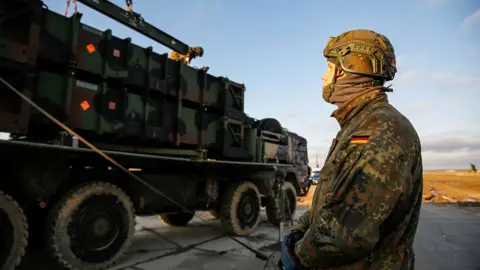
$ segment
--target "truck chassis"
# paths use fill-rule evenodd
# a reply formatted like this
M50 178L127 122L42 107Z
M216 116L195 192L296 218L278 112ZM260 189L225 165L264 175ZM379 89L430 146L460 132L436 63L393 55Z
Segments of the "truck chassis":
M221 222L227 233L237 236L245 236L252 232L258 224L261 206L266 206L268 218L272 224L279 225L280 218L277 186L286 190L287 204L291 215L295 210L297 189L286 177L290 165L228 161L219 161L197 158L182 158L115 151L103 151L155 188L153 190L121 171L91 149L70 146L11 140L0 141L0 160L2 175L0 185L0 216L2 220L0 262L7 269L11 269L20 262L27 244L41 247L62 266L71 269L103 269L115 263L129 247L134 233L135 215L158 215L162 221L172 226L186 226L193 217L195 211L211 211ZM165 198L154 191L162 191Z

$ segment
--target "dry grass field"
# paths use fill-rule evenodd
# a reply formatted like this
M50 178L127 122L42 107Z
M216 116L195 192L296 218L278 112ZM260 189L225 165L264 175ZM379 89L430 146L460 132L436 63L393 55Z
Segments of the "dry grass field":
M456 172L424 172L424 187L423 191L424 197L424 202L446 203L448 202L452 203L461 202L480 202L480 173Z
M446 203L469 202L480 202L480 173L458 172L425 172L424 175L423 201L426 203ZM312 186L307 196L299 198L298 205L301 206L310 206L316 186Z

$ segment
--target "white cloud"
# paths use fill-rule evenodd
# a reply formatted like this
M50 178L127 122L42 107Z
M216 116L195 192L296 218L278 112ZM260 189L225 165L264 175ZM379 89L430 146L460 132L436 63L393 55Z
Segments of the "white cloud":
M427 111L430 107L428 103L423 101L415 103L408 109L418 112L423 112Z
M403 72L400 72L396 75L394 81L393 79L393 83L403 84L407 84L413 82L418 78L420 77L421 73L421 71L416 69L410 69Z
M448 135L447 136L443 135L438 138L435 136L430 136L421 140L422 150L427 151L433 151L437 153L448 153L461 150L470 151L480 151L480 138L470 138L457 134L456 136Z
M422 156L424 170L445 169L469 169L470 164L476 164L478 168L480 165L480 138L478 137L479 131L475 130L476 131L460 131L445 133L429 136L421 136ZM318 157L320 168L324 163L330 144L326 142L322 147L309 146L309 157L310 165L313 169L315 165L316 152L318 151Z
M462 169L466 170L470 169L470 164L474 164L478 167L480 164L480 150L460 149L448 152L424 151L422 154L424 170L447 169Z
M433 169L469 169L469 165L473 163L480 167L480 139L478 136L479 132L477 130L473 131L463 131L457 130L457 131L428 136L421 137L422 154L424 169L428 170Z
M287 113L284 117L284 118L291 119L295 119L299 116L298 115L297 113Z
M480 77L476 77L464 75L460 75L451 73L437 73L432 75L432 79L439 83L444 84L442 85L463 86L472 86L477 88L480 89Z
M474 26L475 25L480 24L480 10L479 8L476 12L468 16L464 19L464 26L468 28L470 28Z
M459 100L456 98L451 98L453 99L449 99L445 101L445 103L447 106L447 107L452 109L458 107L459 103Z

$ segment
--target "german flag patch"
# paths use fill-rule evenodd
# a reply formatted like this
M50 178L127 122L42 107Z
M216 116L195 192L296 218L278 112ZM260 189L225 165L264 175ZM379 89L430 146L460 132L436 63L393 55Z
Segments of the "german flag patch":
M351 143L354 144L364 144L368 142L369 138L369 136L352 136Z

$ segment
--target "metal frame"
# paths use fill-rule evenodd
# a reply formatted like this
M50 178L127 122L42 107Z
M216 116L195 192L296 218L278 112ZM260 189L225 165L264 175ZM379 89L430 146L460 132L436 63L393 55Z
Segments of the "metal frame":
M150 38L175 51L184 55L188 54L190 48L188 45L145 21L141 15L132 11L127 11L116 5L106 0L76 0L79 2L91 8L116 21Z

